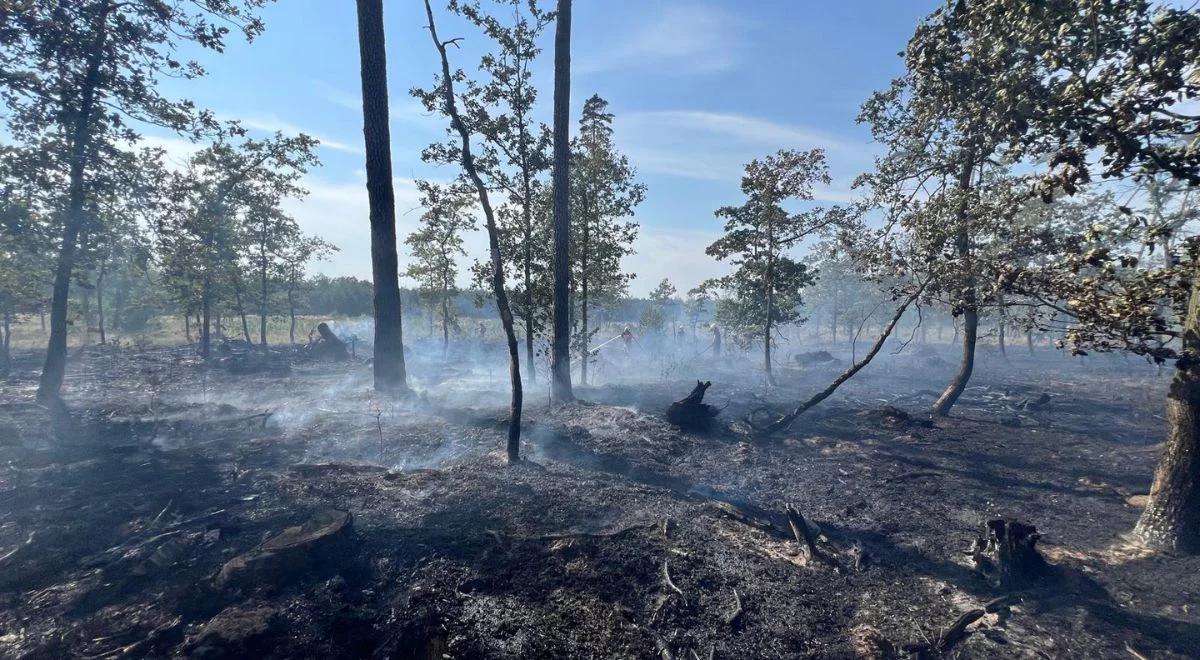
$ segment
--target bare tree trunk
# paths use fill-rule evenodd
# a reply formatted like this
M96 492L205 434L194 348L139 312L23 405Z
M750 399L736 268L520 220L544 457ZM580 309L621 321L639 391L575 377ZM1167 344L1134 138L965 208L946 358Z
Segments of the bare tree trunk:
M92 117L96 104L96 95L104 46L108 32L108 16L113 5L106 1L96 19L95 36L88 55L85 75L81 86L79 107L75 113L71 144L68 199L62 241L60 245L52 292L51 305L50 334L45 361L40 379L37 397L40 402L62 404L59 395L64 378L67 356L67 320L70 285L77 247L78 235L84 224L85 184L84 176L88 161L88 149L92 140Z
M1148 504L1135 528L1135 535L1153 548L1190 553L1200 553L1200 360L1200 272L1194 274L1191 293L1183 329L1182 357L1176 364L1176 370L1167 399L1168 436L1162 456L1156 470Z
M251 337L249 330L248 321L243 302L242 287L242 283L238 272L235 269L232 273L235 295L235 302L238 314L240 318L244 339L249 344L253 343Z
M267 264L265 256L263 256L260 265L260 287L259 318L260 345L265 347L268 343L267 338L268 293L268 279Z
M444 288L442 298L442 322L443 354L445 355L448 349L448 328L449 302L446 288Z
M193 341L191 331L191 320L189 311L185 310L183 315L184 321L185 338L188 344L191 344Z
M765 290L766 314L764 332L764 367L768 384L775 387L776 383L773 373L771 351L773 310L774 303L773 288L774 248L772 223L769 217L767 224L768 242L767 268L765 274Z
M491 269L491 283L508 346L511 390L511 399L507 446L507 457L510 464L519 461L520 430L523 402L523 394L518 343L515 335L513 318L505 286L505 279L498 232L487 188L476 169L470 141L470 135L457 110L453 88L453 81L445 45L438 37L433 14L429 0L424 0L430 34L440 55L442 68L442 90L446 112L461 140L460 151L462 166L474 184L484 213L489 242ZM369 0L359 0L360 6Z
M947 415L964 390L973 372L978 328L978 313L974 274L967 272L964 284L963 299L963 329L962 352L959 369L954 379L935 403L933 412L938 415ZM970 236L967 225L966 200L964 199L958 211L958 221L959 225L956 239L958 255L965 261L970 258ZM964 195L971 185L971 177L975 164L973 156L969 154L965 159L959 181L959 189Z
M582 331L580 341L581 376L580 383L583 387L588 385L589 343L588 310L589 298L588 255L590 236L590 226L585 212L583 226L583 234L579 252L581 261L581 286L580 307Z
M290 322L289 329L289 340L292 345L296 344L295 335L296 326L295 299L294 293L296 285L296 274L295 269L293 266L288 284L287 299L288 297L289 315Z
M553 124L554 155L553 188L553 210L554 264L552 338L552 376L551 399L560 403L574 401L570 372L570 302L568 293L570 276L569 251L570 239L569 178L570 145L569 138L571 0L558 0L556 13Z
M1034 355L1034 346L1032 330L1030 329L1026 331L1026 339L1028 348L1030 355Z
M12 317L10 309L6 306L3 312L2 320L3 324L1 330L3 335L0 339L0 377L7 377L11 369L11 321Z
M200 354L202 359L207 361L211 355L211 277L206 273L203 281L201 293L201 303L200 346Z
M82 345L86 346L90 344L92 324L91 303L92 289L85 287L82 291L82 306L83 326Z
M105 317L103 303L103 285L106 272L106 267L102 262L98 275L95 289L97 306L97 318L98 322L97 326L99 334L100 344L105 346L106 340Z
M391 159L385 41L382 0L357 0L367 178L370 213L375 324L374 384L376 389L402 392L408 390L403 349L402 319Z
M1005 302L1003 294L998 295L998 319L997 323L998 339L998 345L1001 356L1007 361L1006 344L1005 309Z

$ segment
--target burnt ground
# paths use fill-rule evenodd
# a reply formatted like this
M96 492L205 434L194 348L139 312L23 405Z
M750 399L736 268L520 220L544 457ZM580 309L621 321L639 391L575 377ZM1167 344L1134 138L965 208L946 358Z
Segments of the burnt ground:
M15 375L0 390L0 656L30 658L206 657L675 657L886 657L889 645L932 644L963 614L1002 594L975 572L966 551L987 518L1014 517L1037 525L1054 571L1010 606L976 620L963 637L925 654L975 658L1192 657L1200 646L1200 558L1145 554L1122 537L1139 515L1163 433L1162 404L1168 375L1131 358L1067 359L1057 353L986 355L953 417L930 424L921 417L954 367L932 349L883 358L776 439L755 439L739 419L765 405L777 409L823 386L846 362L784 370L774 390L736 368L754 359L697 361L661 370L669 379L580 389L588 404L549 409L542 389L528 394L523 465L505 465L502 362L487 371L465 369L462 356L410 361L421 396L399 402L374 398L363 363L319 364L279 353L262 371L201 367L186 347L155 352L94 348L75 361L65 392L76 418L72 428L56 428L32 401L38 356L21 353ZM663 421L665 407L688 392L697 376L714 381L707 400L725 407L714 431L682 434ZM352 525L259 563L264 542L333 508L351 512ZM809 557L788 531L786 505L793 504L815 527L823 559ZM222 567L240 555L250 568L221 577Z

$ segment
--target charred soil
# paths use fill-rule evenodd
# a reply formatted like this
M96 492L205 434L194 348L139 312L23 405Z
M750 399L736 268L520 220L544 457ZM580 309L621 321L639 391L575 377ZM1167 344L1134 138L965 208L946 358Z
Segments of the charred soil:
M551 408L535 389L527 407L522 464L507 466L504 455L505 391L446 361L412 361L419 396L389 401L371 393L369 368L357 360L321 364L300 353L275 355L288 369L230 370L202 367L187 349L153 352L98 347L76 360L66 390L72 425L55 425L34 401L36 354L18 354L14 374L0 389L0 657L382 657L386 658L555 657L745 658L750 657L1192 657L1200 642L1200 558L1148 554L1125 540L1143 505L1163 431L1161 404L1168 376L1140 362L1104 358L1072 363L1053 353L1006 362L987 356L952 417L928 421L934 383L948 368L913 356L882 359L781 435L760 439L741 419L764 406L781 412L837 375L837 362L781 371L779 388L763 388L733 366L710 363L663 381L580 388L583 403ZM992 518L1035 524L1049 571L1026 588L999 587L972 564L972 543ZM713 382L707 398L721 412L707 432L687 432L669 424L664 412L699 379ZM801 541L790 506L813 538L813 550Z

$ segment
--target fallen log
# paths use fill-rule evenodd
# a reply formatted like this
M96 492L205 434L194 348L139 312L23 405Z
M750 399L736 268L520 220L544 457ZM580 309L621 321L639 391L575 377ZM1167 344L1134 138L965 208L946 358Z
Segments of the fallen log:
M288 528L266 540L257 547L228 561L216 576L216 582L219 587L240 586L274 581L313 565L322 553L330 550L349 534L352 518L348 511L327 509L318 512L305 524Z
M703 402L703 398L707 389L711 386L711 381L697 381L696 385L686 397L671 404L667 409L666 416L669 423L686 430L704 431L710 428L712 421L719 413L719 409Z

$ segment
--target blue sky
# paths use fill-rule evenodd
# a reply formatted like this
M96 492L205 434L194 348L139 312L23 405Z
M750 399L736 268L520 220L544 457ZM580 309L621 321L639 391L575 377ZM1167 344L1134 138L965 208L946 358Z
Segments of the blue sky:
M713 209L739 202L738 179L743 163L783 148L825 147L835 183L819 195L830 203L847 199L852 177L870 166L873 150L866 127L854 124L860 102L903 70L898 54L919 19L940 4L937 0L809 0L694 2L686 0L576 0L574 8L572 114L576 117L584 99L597 92L611 103L617 140L649 188L646 201L636 212L642 234L625 267L639 274L630 291L640 296L666 276L682 291L726 270L702 252L721 230ZM355 4L347 0L282 0L264 12L267 32L252 44L233 43L225 54L201 57L210 75L198 81L172 82L169 92L191 98L225 118L238 118L255 133L303 131L320 139L323 166L308 176L309 199L289 205L302 227L335 243L342 251L313 270L329 274L369 277L369 233L363 167ZM407 93L413 85L429 85L439 64L425 26L421 0L385 0L394 168L400 236L414 230L419 214L414 178L448 179L456 173L452 168L431 168L419 162L420 149L443 135L443 121L427 114ZM443 36L465 36L463 50L451 52L455 65L473 72L486 41L434 3ZM552 28L534 78L541 92L539 115L548 122L552 92ZM182 158L190 147L178 139L160 135L146 138L167 148L173 158ZM472 257L484 255L485 239L477 234L467 240Z

